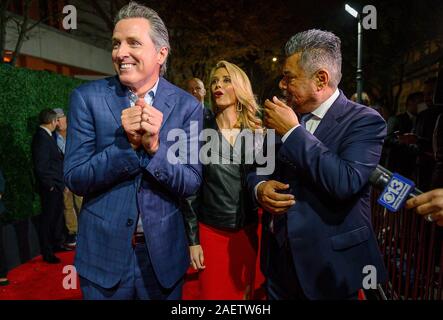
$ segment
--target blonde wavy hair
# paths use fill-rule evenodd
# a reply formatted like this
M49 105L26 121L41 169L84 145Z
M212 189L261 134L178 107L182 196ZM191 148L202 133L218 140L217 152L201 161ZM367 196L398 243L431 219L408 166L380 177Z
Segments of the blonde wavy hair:
M247 128L253 130L263 129L262 122L258 115L260 111L260 108L254 96L249 78L243 70L234 64L223 60L217 63L215 67L211 71L209 80L212 81L213 76L216 71L221 68L225 68L230 76L237 102L237 110L241 107L241 111L237 111L238 112L237 122L234 128ZM211 94L210 105L212 110L217 114L217 108L211 89Z

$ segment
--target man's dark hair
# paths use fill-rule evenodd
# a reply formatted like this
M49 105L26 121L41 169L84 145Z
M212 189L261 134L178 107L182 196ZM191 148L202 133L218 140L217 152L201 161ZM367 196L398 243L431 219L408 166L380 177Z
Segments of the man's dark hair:
M43 109L39 114L39 124L41 125L45 124L49 124L53 121L57 119L57 113L51 109Z

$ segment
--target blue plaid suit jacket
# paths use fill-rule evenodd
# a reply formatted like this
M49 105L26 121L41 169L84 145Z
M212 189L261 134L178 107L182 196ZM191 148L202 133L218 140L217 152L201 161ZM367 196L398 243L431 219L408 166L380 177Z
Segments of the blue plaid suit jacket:
M186 239L182 214L179 208L181 199L196 193L201 183L201 164L171 164L166 158L168 148L173 142L167 141L167 134L171 129L180 128L185 131L188 141L197 137L200 132L202 123L202 106L192 96L160 77L153 105L163 113L163 122L160 133L160 148L152 158L143 151L136 152L131 148L121 124L121 111L130 105L127 88L121 85L117 77L105 79L91 82L74 89L70 98L69 122L64 167L64 175L67 186L76 194L84 196L83 206L80 215L75 265L78 273L83 277L105 288L110 288L117 284L127 270L128 261L132 251L131 238L135 230L139 212L142 219L148 249L156 276L163 287L168 288L174 285L184 274L189 264L188 244ZM195 121L198 130L190 130L190 123Z

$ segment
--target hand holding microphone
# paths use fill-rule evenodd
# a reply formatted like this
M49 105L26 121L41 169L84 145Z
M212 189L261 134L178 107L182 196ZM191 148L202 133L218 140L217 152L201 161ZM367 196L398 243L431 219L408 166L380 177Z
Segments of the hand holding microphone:
M438 225L443 227L443 188L435 189L417 196L410 199L406 202L406 208L411 209L415 209L418 214L425 216L428 221L435 221Z
M405 178L398 174L393 174L382 166L378 165L369 178L369 182L376 188L383 190L378 200L378 203L389 210L389 211L396 212L406 204L406 208L411 209L416 208L417 213L424 215L424 218L429 222L436 222L439 226L443 226L443 189L437 189L424 193L415 187L413 182Z

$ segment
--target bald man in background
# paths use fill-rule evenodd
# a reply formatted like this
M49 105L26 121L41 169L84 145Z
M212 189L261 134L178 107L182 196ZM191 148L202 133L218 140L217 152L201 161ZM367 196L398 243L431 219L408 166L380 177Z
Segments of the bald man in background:
M203 82L198 78L192 78L187 81L186 86L187 84L186 90L196 98L204 106L204 101L206 93L206 91Z
M204 119L208 120L212 118L212 110L208 107L206 107L204 102L206 94L206 90L204 86L204 84L202 80L198 78L192 78L186 81L186 91L192 95L200 102L203 107L204 115Z

